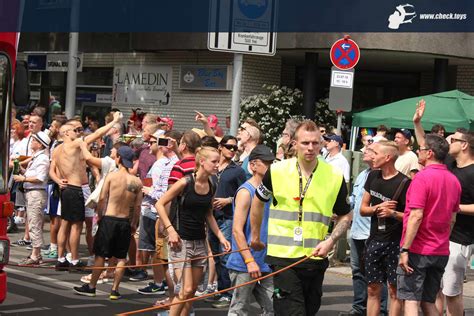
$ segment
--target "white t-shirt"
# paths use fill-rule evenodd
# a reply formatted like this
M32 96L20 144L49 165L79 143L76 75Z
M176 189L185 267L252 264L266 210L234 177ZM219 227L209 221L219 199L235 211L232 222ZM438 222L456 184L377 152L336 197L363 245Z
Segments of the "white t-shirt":
M339 153L333 156L327 155L326 159L325 157L326 162L342 171L344 178L345 182L348 183L350 179L350 166L347 160L343 155L341 151Z
M404 174L409 177L411 177L409 173L413 170L419 170L419 166L418 159L417 155L411 151L407 151L402 155L399 156L395 163L395 168L400 172Z

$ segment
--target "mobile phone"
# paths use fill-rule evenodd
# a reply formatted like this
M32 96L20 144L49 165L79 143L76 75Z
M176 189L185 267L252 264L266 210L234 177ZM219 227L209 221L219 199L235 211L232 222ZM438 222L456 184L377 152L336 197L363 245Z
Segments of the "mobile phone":
M167 138L158 138L158 146L168 146L169 142L169 139Z

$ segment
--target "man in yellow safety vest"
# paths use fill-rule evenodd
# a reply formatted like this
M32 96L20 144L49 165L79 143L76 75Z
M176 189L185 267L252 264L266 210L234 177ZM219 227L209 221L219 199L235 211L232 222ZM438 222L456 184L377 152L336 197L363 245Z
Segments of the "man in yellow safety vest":
M346 233L351 221L350 207L347 202L347 188L341 172L318 157L321 147L322 138L318 126L313 122L305 119L296 130L295 137L297 157L271 165L257 191L251 206L252 248L261 250L264 246L260 240L260 228L262 220L264 203L273 198L269 213L267 254L266 261L277 271L307 256L311 258L292 268L276 275L274 279L274 305L275 315L315 315L320 308L324 273L329 264L326 256L340 237ZM337 215L338 219L330 237L325 239L333 212Z

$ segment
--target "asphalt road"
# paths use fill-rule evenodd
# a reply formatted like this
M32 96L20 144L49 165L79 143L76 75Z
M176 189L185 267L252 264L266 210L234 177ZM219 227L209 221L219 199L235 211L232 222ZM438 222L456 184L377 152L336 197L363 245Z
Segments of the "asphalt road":
M0 315L33 315L37 316L64 315L70 316L77 315L110 315L147 308L151 306L160 296L147 296L136 293L137 289L144 286L147 282L131 282L125 279L121 282L120 289L122 299L115 301L110 301L108 297L111 288L111 284L98 285L97 297L92 298L76 295L71 287L81 285L80 279L83 274L64 272L57 272L52 268L24 268L12 266L7 266L6 270L8 274L8 292L6 301L0 307ZM347 311L351 308L352 296L352 282L350 276L350 272L346 267L328 269L325 276L322 305L318 315L327 316L336 316L342 311ZM227 309L213 309L210 303L198 302L194 304L196 316L201 316L227 315ZM10 263L17 263L28 255L29 251L24 247L11 247ZM474 315L474 298L468 293L465 297L466 315ZM22 237L22 233L10 234L11 242L15 241ZM258 315L260 311L256 302L252 303L253 315ZM86 249L84 239L82 239L80 252L86 258ZM474 270L469 270L469 287L474 279ZM140 315L156 315L158 311L139 314ZM49 240L49 232L45 232L45 240ZM44 226L48 230L48 223Z

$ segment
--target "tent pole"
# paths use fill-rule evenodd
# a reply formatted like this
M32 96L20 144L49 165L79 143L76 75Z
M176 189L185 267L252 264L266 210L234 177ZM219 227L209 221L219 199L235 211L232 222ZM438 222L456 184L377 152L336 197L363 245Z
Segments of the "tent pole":
M357 140L357 136L359 132L359 127L355 126L352 126L351 131L351 136L349 148L352 151L356 150L355 149L356 142Z

